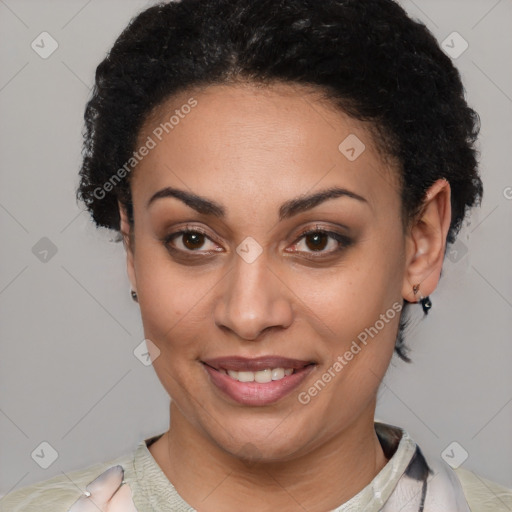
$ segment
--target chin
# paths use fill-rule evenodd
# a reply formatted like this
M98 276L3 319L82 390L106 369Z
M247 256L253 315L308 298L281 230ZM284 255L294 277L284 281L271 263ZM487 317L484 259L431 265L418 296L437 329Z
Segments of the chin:
M249 419L237 418L231 421L224 416L222 423L215 421L216 427L214 431L210 428L213 423L209 423L207 433L223 451L247 463L264 463L289 460L308 451L307 447L315 436L311 430L311 423L305 420L298 421L296 412L291 414L286 413L253 421ZM289 420L293 416L293 421Z

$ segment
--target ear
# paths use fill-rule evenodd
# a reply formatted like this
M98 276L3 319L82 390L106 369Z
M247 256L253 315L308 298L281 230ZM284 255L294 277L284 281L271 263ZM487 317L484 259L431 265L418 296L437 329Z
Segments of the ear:
M443 178L436 181L428 190L420 213L411 225L406 242L406 266L402 291L402 295L408 302L418 302L421 296L425 297L431 294L437 286L442 268L446 245L446 240L451 220L451 190L448 181ZM416 296L413 291L413 285L420 285Z
M118 205L120 216L120 230L123 237L123 244L125 248L127 256L127 272L131 285L132 290L137 291L136 278L134 263L134 242L132 233L130 231L130 225L128 219L128 215L124 206L118 201Z

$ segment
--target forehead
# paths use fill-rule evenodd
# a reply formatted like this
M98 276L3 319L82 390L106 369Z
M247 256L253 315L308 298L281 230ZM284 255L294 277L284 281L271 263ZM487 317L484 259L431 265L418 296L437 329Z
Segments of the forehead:
M249 193L252 198L273 196L278 202L318 188L341 186L367 198L371 204L386 194L397 196L396 173L378 151L372 135L367 125L348 116L321 97L317 90L305 86L285 84L262 86L251 84L217 85L181 92L160 105L147 120L139 133L138 147L151 144L152 148L138 164L133 177L132 189L134 196L147 197L158 189L168 186L188 188L201 195L237 198Z

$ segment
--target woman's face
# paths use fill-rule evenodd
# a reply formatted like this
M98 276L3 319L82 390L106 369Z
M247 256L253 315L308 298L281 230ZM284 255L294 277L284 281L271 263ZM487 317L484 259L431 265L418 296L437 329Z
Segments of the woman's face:
M400 217L400 197L395 170L383 159L366 127L316 99L304 88L281 85L266 89L238 86L212 86L196 93L183 94L165 103L141 131L138 144L152 147L138 165L132 181L135 250L128 256L128 272L139 299L145 335L160 350L153 367L183 418L199 434L227 452L240 456L256 445L259 457L285 459L304 454L345 430L373 420L376 393L394 350L403 290L411 288L405 276L407 246ZM334 188L347 191L322 200L306 198ZM196 198L193 202L160 192L168 188ZM176 234L185 229L197 231L191 234Z

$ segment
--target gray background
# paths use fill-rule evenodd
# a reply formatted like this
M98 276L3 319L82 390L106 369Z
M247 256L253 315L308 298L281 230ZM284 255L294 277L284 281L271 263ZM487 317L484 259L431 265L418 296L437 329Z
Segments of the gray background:
M0 248L0 493L114 457L133 449L141 439L167 430L169 399L151 368L143 365L132 353L144 338L137 305L130 300L123 245L109 242L114 233L96 229L74 201L80 159L83 110L91 89L95 68L129 19L149 3L142 0L37 1L0 0L0 221L2 237ZM424 322L418 306L408 339L414 362L410 366L395 359L380 390L377 418L406 428L427 453L441 454L454 440L459 443L451 453L458 459L469 453L462 466L512 488L512 274L512 178L510 155L512 136L512 0L406 1L402 3L413 17L423 20L441 42L456 30L470 45L456 61L465 82L469 103L481 114L481 168L485 190L482 206L474 211L447 258L439 287L432 296L433 310ZM30 46L42 31L48 31L60 46L51 56L44 60ZM59 456L46 470L39 466L52 452L40 443L49 442Z

